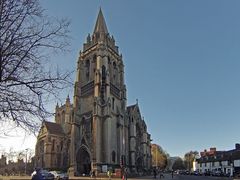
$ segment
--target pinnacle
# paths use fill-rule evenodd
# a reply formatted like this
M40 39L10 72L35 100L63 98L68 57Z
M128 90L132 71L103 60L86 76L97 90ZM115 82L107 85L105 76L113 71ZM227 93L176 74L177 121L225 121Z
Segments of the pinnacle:
M99 32L107 34L108 32L104 17L102 12L101 8L100 8L96 23L95 25L94 32L95 33Z

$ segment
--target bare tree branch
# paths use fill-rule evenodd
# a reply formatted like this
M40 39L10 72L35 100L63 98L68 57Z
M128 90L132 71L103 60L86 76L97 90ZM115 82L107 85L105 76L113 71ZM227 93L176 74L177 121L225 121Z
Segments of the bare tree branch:
M44 15L44 11L40 6L38 0L0 0L0 123L12 121L14 125L22 128L27 131L35 132L38 128L39 124L39 120L43 120L53 114L46 109L46 103L52 98L57 98L60 92L65 88L72 84L70 80L71 72L65 72L61 73L56 69L47 69L46 58L51 52L66 52L69 44L69 22L65 19L58 20ZM9 128L7 128L5 132L9 132Z

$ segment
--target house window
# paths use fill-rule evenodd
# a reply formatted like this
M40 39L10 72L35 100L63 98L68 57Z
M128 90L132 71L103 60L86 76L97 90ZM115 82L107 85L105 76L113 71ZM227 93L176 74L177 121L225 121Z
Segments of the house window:
M229 167L231 164L231 162L229 161L227 161L229 163L227 163Z

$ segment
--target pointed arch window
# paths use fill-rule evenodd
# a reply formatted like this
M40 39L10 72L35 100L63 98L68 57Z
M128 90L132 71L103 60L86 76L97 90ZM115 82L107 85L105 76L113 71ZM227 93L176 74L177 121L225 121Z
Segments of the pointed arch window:
M116 155L115 151L112 151L112 162L115 162L116 160Z
M53 140L52 143L52 151L56 150L55 149L55 140Z
M115 102L115 98L113 96L112 98L112 110L114 110Z
M87 81L89 81L90 69L90 61L88 60L87 59L85 63L86 71L86 77Z
M115 81L116 77L116 73L117 67L116 66L116 62L113 62L113 78Z

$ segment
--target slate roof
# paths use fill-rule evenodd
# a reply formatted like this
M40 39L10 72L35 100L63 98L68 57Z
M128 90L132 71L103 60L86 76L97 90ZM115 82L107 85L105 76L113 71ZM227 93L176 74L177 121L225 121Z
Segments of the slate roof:
M65 135L64 131L61 125L56 123L45 121L44 122L44 123L47 129L50 134L61 135Z

